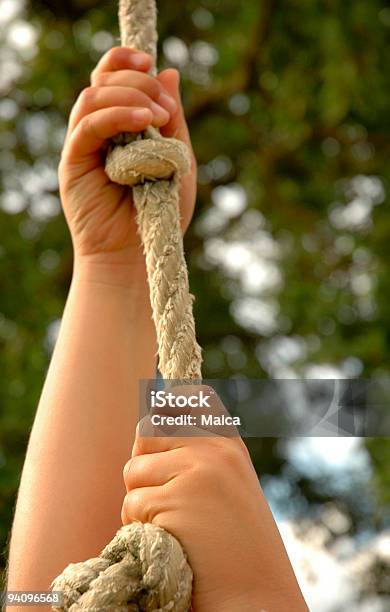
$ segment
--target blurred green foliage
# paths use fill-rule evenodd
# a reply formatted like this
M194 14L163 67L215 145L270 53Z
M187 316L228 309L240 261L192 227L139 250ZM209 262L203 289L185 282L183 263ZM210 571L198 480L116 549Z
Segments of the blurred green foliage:
M388 271L390 227L387 197L390 177L389 101L389 44L390 11L385 0L274 1L160 0L160 66L176 65L181 71L183 98L199 166L198 212L185 240L200 344L204 347L206 377L320 375L330 371L343 376L388 376L390 359L390 283ZM11 523L14 501L29 432L71 276L71 242L59 207L56 170L69 111L101 53L119 40L115 2L90 0L28 2L0 36L4 72L0 110L0 161L2 177L0 219L0 481L0 545L3 549ZM334 503L351 517L350 532L383 529L389 486L389 444L380 438L367 443L373 474L371 482L336 490L327 480L314 480L291 467L283 444L269 439L248 442L259 474L290 480L288 503L299 512L315 514L324 503Z

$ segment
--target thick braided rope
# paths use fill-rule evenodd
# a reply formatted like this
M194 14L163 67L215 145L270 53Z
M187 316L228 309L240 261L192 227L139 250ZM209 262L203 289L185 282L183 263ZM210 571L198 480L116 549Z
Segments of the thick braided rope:
M157 129L150 128L137 138L124 138L125 144L118 144L109 152L106 162L106 172L112 181L124 185L133 186L133 198L137 213L138 226L145 254L153 317L157 334L159 361L159 368L164 379L189 380L201 379L201 352L196 340L192 304L193 299L189 291L187 267L184 257L179 212L179 177L189 171L190 159L186 146L180 141L170 138L162 138ZM148 52L155 60L157 39L155 0L121 0L119 12L122 44ZM155 74L155 64L151 72Z
M52 584L52 590L63 594L62 603L51 608L58 612L77 612L81 611L98 612L186 612L190 609L192 578L192 573L178 541L164 530L154 525L135 522L120 529L112 541L105 547L100 556L81 563L70 564Z
M184 144L174 139L163 138L155 128L149 128L141 135L121 135L115 141L106 159L106 172L113 182L133 187L133 198L137 213L137 221L145 255L153 316L158 340L159 367L164 379L185 380L201 380L201 352L196 340L192 304L193 298L189 292L188 275L184 255L179 213L179 194L180 176L188 172L190 164L189 154ZM52 608L57 611L122 612L187 612L191 607L192 572L179 542L168 532L153 525L134 522L119 530L115 537L98 558L70 565L53 581L52 589L64 593L63 604ZM155 0L120 0L119 14L122 45L149 52L156 60L157 33Z

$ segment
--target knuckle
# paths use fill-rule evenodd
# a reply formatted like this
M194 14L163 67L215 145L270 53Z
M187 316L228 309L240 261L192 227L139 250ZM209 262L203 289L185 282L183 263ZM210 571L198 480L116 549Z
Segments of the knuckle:
M133 488L126 495L126 504L128 508L131 508L136 509L135 510L143 505L143 501L142 489Z
M148 74L142 73L132 69L129 73L129 79L137 89L143 91L152 98L157 98L161 92L162 88L161 84L158 82L156 78Z
M198 485L201 484L202 486L207 485L215 481L216 474L217 470L214 462L209 461L208 457L198 455L192 466L190 470L191 476L190 480L194 480Z
M114 109L113 108L111 109L107 109L107 110L105 118L107 123L110 127L113 133L118 133L122 131L123 123L123 117L122 113L118 112Z
M98 88L93 86L92 86L85 88L82 92L79 99L80 101L80 105L85 108L88 108L92 106L96 98Z
M189 468L190 480L196 482L197 486L202 486L206 487L213 486L221 481L226 473L242 473L242 470L247 468L248 463L243 450L233 439L226 438L222 440L216 439L210 440L202 453L197 452L196 456L192 457L192 466Z
M136 489L128 491L124 499L122 507L122 523L128 523L134 520L142 520L142 514L141 512L142 506L139 493Z
M209 446L207 450L207 462L219 471L227 468L229 470L233 469L241 464L245 456L240 444L238 444L236 439L232 438L214 438L209 442Z
M91 71L90 76L90 82L93 84L95 81L99 73L99 71L98 67L96 67Z
M239 462L243 458L243 453L241 448L236 442L236 440L228 438L224 438L224 439L218 442L218 450L219 454L223 461L232 464Z
M148 91L149 91L152 98L158 98L162 90L162 86L161 85L157 80L157 79L147 75L145 75L147 82Z
M212 491L220 480L220 472L216 466L204 463L199 463L193 467L191 477L188 482L188 485L191 491L192 491L195 486L197 490L207 491L211 489Z
M90 117L88 114L81 119L79 124L79 128L82 133L88 133L92 132L91 121Z
M108 81L109 77L109 73L103 72L98 72L94 74L93 75L91 80L92 82L94 87L100 87L106 85Z
M106 55L106 59L110 64L116 61L116 58L123 53L123 48L120 46L115 46L117 47L113 47L107 51Z
M125 466L123 471L124 479L127 489L131 489L138 485L142 485L145 481L146 477L148 474L148 468L147 464L148 462L145 456L136 456L129 460Z
M159 443L158 439L154 435L154 428L152 422L151 415L148 414L139 421L137 425L135 446L136 454L139 455L151 453L156 451L159 447Z
M218 396L216 392L213 387L210 387L212 386L202 384L197 387L206 395L210 395L211 399L212 400L216 398L218 398Z
M127 93L130 105L132 104L136 104L144 106L149 107L151 102L150 97L141 90L135 87L129 87L127 91Z
M124 512L127 520L131 520L135 519L144 522L151 522L155 514L155 504L150 495L146 495L143 489L139 488L140 489L133 489L127 493L124 503Z
M126 499L125 499L122 505L121 512L121 520L123 525L125 525L129 523L130 521L127 516Z
M130 472L133 459L130 459L125 465L123 469L123 480L127 486L128 480L130 477Z
M241 464L243 457L242 451L237 446L233 445L227 445L220 451L223 464L229 466L230 469Z
M125 497L123 505L123 510L127 519L129 520L136 519L141 519L142 500L139 489L134 489L129 491L128 491Z

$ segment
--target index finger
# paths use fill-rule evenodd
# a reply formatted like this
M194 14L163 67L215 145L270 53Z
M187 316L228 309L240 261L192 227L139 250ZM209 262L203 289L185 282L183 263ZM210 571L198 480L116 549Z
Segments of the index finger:
M97 75L103 72L110 72L127 69L135 69L143 72L147 72L151 69L153 58L148 54L133 48L123 47L114 47L104 54L91 74L91 82L93 83Z
M74 161L93 155L102 147L106 140L110 139L119 133L134 132L139 132L145 129L152 122L153 114L151 110L147 108L129 107L111 107L98 110L84 117L78 124L67 141L63 156Z

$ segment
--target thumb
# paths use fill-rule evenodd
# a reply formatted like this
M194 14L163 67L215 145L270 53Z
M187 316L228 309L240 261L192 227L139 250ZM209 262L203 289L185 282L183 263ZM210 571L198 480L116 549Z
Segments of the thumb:
M177 104L177 108L175 112L171 114L170 121L160 129L161 135L168 137L175 137L189 145L190 145L190 139L183 108L180 91L180 74L177 69L170 68L160 72L157 77L160 82L168 94L174 99Z

